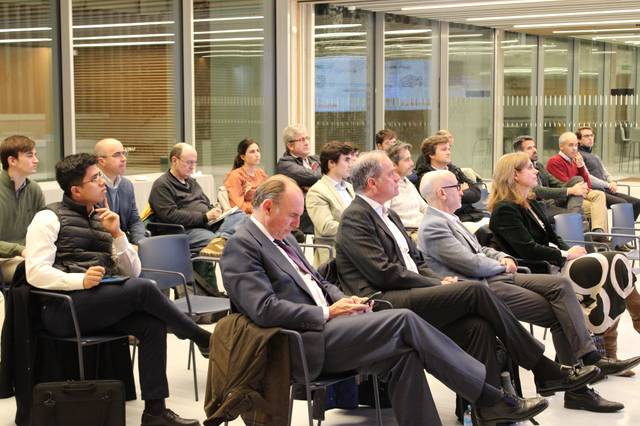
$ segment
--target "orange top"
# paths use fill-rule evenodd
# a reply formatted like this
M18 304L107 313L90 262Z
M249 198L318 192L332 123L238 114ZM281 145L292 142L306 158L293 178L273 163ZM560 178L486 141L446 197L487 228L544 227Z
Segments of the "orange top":
M237 206L247 214L252 214L252 202L256 189L261 183L267 179L267 174L260 168L256 168L253 176L247 174L242 166L231 171L225 179L224 184L227 189L231 206Z

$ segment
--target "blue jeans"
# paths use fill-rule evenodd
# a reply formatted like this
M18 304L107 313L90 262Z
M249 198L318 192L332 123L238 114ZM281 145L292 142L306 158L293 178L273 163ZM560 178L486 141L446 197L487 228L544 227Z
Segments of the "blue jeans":
M186 232L189 238L190 248L192 252L198 252L208 244L213 238L220 237L228 239L233 235L238 227L248 216L242 211L239 210L231 214L230 214L224 219L215 232L205 228L195 228L187 229Z

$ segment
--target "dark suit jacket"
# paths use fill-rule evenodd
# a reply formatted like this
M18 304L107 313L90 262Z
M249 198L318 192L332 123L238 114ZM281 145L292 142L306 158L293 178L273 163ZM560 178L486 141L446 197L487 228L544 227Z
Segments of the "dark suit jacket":
M220 262L224 286L238 311L248 316L253 322L262 327L281 327L300 331L304 340L310 374L314 377L318 375L324 362L324 338L322 332L325 325L322 308L316 305L299 274L282 253L251 220L247 220L244 225L227 242ZM313 272L331 303L343 298L344 294L334 285L325 281L305 259L294 238L290 234L285 241L299 252L309 270ZM293 375L300 374L300 366L292 364ZM299 357L291 357L295 361Z
M494 208L491 216L489 225L502 250L518 258L534 260L544 260L561 267L565 261L559 249L549 246L550 242L563 250L568 250L568 246L555 232L539 204L535 200L530 200L531 207L544 224L544 230L527 209L514 203L506 201L499 202Z
M308 157L310 165L317 164L317 167L316 171L308 169L303 166L303 161L301 158L295 157L287 152L278 160L276 171L279 174L283 174L295 180L299 187L306 193L308 189L320 179L322 175L321 171L320 162L318 156L312 155Z
M420 287L437 286L441 285L441 278L428 267L423 256L411 238L405 232L400 219L395 212L389 209L389 217L402 233L409 246L410 254L417 266L420 274L409 271L406 267L399 247L390 231L379 216L365 200L357 196L343 214L336 239L336 262L340 284L345 292L361 296L367 296L379 290L386 292ZM394 294L393 305L407 306L408 292Z

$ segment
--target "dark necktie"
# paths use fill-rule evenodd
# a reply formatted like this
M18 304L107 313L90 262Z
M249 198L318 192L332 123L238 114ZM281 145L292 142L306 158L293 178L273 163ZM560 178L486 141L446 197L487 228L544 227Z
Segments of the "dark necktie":
M314 273L307 267L305 263L298 254L295 249L288 245L285 241L281 240L274 239L274 243L284 251L287 255L302 272L308 274L318 286L322 292L326 300L329 305L331 303L327 293L326 293L324 288L318 281Z

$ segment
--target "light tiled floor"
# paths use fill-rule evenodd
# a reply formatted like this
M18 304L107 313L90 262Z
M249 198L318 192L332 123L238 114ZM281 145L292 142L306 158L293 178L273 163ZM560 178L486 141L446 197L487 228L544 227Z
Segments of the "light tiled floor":
M626 378L612 377L597 385L596 389L606 398L623 402L626 407L623 411L613 414L600 414L564 409L562 393L550 398L550 407L536 418L543 425L581 426L588 425L629 426L637 424L640 417L640 378ZM168 371L171 395L167 402L168 406L183 416L204 420L202 397L204 393L206 370L206 361L202 358L198 359L198 373L201 402L195 402L193 397L192 374L186 370L188 342L178 340L173 336L169 336ZM325 425L375 425L375 414L373 409L362 408L357 410L333 410L327 413ZM428 377L444 426L457 424L453 414L454 400L453 393L432 377ZM622 318L619 338L620 356L628 357L640 353L640 336L633 329L627 313ZM15 412L15 404L13 399L0 400L0 426L12 425ZM127 425L139 425L144 402L138 400L127 403ZM306 404L299 402L295 403L293 425L306 425ZM531 395L535 392L531 375L528 371L521 370L525 395ZM384 410L384 425L395 425L391 410ZM550 336L548 334L546 342L548 356L553 357L554 353ZM536 336L542 338L542 329L536 328ZM237 420L231 425L242 425L241 421Z

